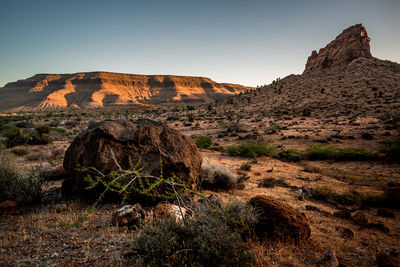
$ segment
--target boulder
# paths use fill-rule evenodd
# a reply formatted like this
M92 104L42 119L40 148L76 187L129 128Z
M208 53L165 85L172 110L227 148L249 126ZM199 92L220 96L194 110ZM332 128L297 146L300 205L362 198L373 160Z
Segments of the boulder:
M152 211L152 217L153 221L167 220L171 218L176 220L178 223L178 221L182 221L186 214L186 209L177 205L166 203L159 203Z
M249 200L249 204L254 207L255 207L259 215L258 218L258 222L256 225L256 235L261 238L268 237L277 238L286 241L293 241L297 243L307 240L311 234L311 230L305 215L302 214L289 205L269 196L259 195Z
M0 203L0 215L14 215L16 213L17 209L17 205L14 201L6 200Z
M112 215L112 224L115 225L119 227L123 226L132 227L140 225L145 219L147 215L147 212L143 209L141 205L137 203L138 204L132 205L127 205L115 211Z
M84 175L77 171L77 166L86 167L93 167L104 174L108 174L112 171L119 170L119 168L126 170L132 168L132 165L137 167L141 173L147 173L156 177L163 175L164 178L175 176L179 178L182 183L189 187L194 188L198 183L200 168L202 161L202 156L191 138L185 136L164 124L154 121L146 119L140 119L134 122L127 120L105 121L98 123L91 123L87 129L79 134L73 141L65 154L63 165L66 170L72 175L72 179L64 181L62 193L67 195L71 193L83 192L88 185L84 180ZM131 195L127 198L132 199L136 193L133 189ZM129 181L119 181L125 183Z
M361 24L357 24L346 29L325 47L319 50L319 52L314 50L307 61L304 73L312 72L334 67L344 67L346 66L355 59L362 58L371 59L372 57L369 44L370 40L365 29Z

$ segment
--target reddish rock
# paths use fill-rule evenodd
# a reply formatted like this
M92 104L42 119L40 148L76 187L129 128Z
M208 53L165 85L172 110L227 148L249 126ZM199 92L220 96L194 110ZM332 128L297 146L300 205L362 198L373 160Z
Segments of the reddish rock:
M319 50L319 52L313 51L306 64L305 73L333 67L342 67L346 66L355 59L360 58L372 58L370 51L370 46L369 44L370 40L365 29L361 24L357 24L346 29L325 47Z
M321 264L326 267L337 267L339 266L339 262L336 255L335 251L331 250L327 251L325 251L322 256Z
M0 203L0 215L14 215L16 213L17 209L17 204L13 201L7 200Z
M173 218L177 221L182 221L186 214L186 209L177 205L175 205L167 203L159 203L153 210L153 214L152 212L153 217L153 221L166 220Z
M146 119L141 119L134 122L128 120L108 121L91 124L88 129L79 134L74 140L66 152L63 165L66 170L73 175L72 180L66 180L63 186L63 193L66 194L84 191L88 184L84 182L82 175L76 170L77 166L88 167L93 167L105 174L119 169L119 165L123 170L131 169L131 165L135 165L140 162L139 167L142 173L149 173L150 175L159 177L162 173L164 177L170 177L174 175L179 178L189 187L194 188L198 183L200 169L202 158L199 151L191 138L185 136L164 124L154 121ZM130 198L137 194L133 191Z
M368 218L366 214L360 211L358 212L356 212L352 217L352 219L354 223L355 224L362 227L366 227L367 226L369 222Z
M292 241L299 242L307 240L311 234L311 230L305 215L302 214L289 205L269 196L260 195L250 199L249 204L254 207L255 207L259 215L256 227L256 234L260 237L271 237L280 239L286 241Z
M115 211L112 216L112 224L120 227L125 226L129 227L136 226L143 222L146 217L147 213L142 207L139 203L134 205L127 205Z

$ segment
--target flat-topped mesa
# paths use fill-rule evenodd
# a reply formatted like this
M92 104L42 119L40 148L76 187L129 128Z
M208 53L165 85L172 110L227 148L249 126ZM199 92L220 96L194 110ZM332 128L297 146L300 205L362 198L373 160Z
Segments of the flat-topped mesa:
M246 91L252 88L240 85L215 82L209 78L201 77L166 75L145 75L104 72L89 72L87 73L59 74L38 74L27 79L9 83L0 89L0 110L32 108L41 108L96 107L123 105L154 105L168 103L206 103Z
M314 50L307 61L304 73L321 70L334 67L344 67L346 66L355 59L360 58L372 58L370 51L370 46L369 44L370 40L365 29L361 24L357 24L346 29L325 47L321 49L318 53Z

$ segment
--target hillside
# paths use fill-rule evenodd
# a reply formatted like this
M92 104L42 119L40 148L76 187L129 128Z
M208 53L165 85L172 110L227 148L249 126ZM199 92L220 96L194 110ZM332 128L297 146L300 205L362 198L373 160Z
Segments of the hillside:
M198 77L163 75L142 75L101 72L92 72L88 73L62 74L38 74L27 79L9 83L0 89L0 110L34 108L44 109L49 108L82 107L97 107L117 105L176 103L182 102L187 103L195 102L200 103L208 102L246 91L251 88L235 84L217 83L208 78Z
M400 64L372 57L369 48L369 38L364 27L360 23L347 29L318 53L314 50L308 59L304 73L300 75L290 75L282 79L278 79L271 84L230 99L225 102L235 107L232 111L238 114L247 111L257 110L258 116L266 116L270 114L281 115L302 115L318 117L325 117L341 115L358 116L373 116L377 118L385 118L398 117L400 113Z

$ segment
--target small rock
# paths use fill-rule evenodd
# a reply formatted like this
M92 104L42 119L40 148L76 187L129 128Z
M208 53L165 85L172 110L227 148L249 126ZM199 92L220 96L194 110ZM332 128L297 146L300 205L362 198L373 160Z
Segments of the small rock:
M336 253L332 250L328 250L330 251L326 251L323 253L321 263L324 265L322 266L331 267L337 267L339 266L339 262L337 258Z
M175 218L176 221L182 221L186 214L186 209L177 205L175 205L167 203L160 203L152 210L153 216L152 216L154 221L165 220L169 219L170 218Z
M0 215L13 215L15 214L17 210L17 206L16 202L10 200L6 200L1 203L0 204Z
M348 210L338 210L340 211L335 211L333 214L334 217L345 219L350 219L351 217L351 212Z
M369 222L368 218L365 213L364 213L360 211L358 212L356 212L352 217L354 223L359 226L363 227L367 226Z
M137 203L138 204L132 205L127 205L119 209L113 213L112 218L112 223L117 226L126 226L130 227L135 226L141 223L145 218L147 214L147 212L143 209L141 205Z
M337 227L336 229L340 232L342 237L348 239L352 239L354 236L354 232L350 229L346 227Z
M60 213L68 210L68 208L66 204L64 203L62 204L58 204L54 207L54 211L57 213Z

